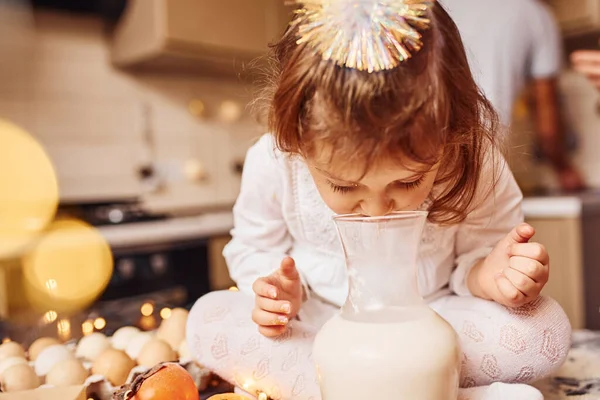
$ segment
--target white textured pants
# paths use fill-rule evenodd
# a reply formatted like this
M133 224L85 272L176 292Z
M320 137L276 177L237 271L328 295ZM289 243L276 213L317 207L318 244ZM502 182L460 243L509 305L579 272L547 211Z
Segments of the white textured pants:
M197 360L223 378L250 393L261 391L275 399L321 400L311 355L313 339L322 324L338 310L313 298L305 304L304 313L319 313L309 321L292 321L289 330L278 338L270 339L259 334L256 325L250 320L255 298L239 292L222 291L210 293L198 300L190 314L187 330L188 343ZM464 388L488 385L494 382L525 383L542 378L560 367L569 351L571 330L567 317L559 305L552 299L541 297L529 305L516 309L509 309L498 304L471 297L446 296L431 302L430 306L451 324L458 333L464 355L460 384Z

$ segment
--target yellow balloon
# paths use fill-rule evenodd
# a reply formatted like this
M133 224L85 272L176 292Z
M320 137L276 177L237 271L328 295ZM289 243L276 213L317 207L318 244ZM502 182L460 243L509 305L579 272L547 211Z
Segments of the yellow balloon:
M37 141L22 129L11 123L0 119L0 259L14 256L40 232L44 229L53 218L58 205L59 193L56 175L50 159Z
M26 295L34 307L42 311L52 310L62 313L72 313L85 308L92 304L108 285L113 271L113 263L112 254L108 244L97 230L85 223L77 220L58 220L52 224L48 230L42 237L36 247L23 257L23 270Z

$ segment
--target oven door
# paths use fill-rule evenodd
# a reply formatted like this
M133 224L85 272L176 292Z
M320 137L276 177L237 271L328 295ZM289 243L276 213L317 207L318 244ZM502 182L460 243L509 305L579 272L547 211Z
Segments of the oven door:
M210 291L226 288L230 282L224 261L221 254L232 224L231 213L216 213L192 217L170 218L165 220L117 225L98 228L111 246L114 260L114 270L112 278L100 301L105 301L144 296L151 300L153 294L171 292L177 293L172 303L173 307L189 304Z
M159 292L170 292L179 293L173 301L179 306L193 301L210 291L209 239L198 239L131 249L113 249L114 265L114 270L111 281L100 300L113 300L148 295Z

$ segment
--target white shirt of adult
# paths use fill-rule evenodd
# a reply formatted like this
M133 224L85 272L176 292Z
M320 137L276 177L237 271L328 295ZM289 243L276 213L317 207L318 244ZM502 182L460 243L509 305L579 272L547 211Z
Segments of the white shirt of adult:
M244 167L240 194L234 208L234 227L231 240L224 252L231 276L241 291L251 294L254 281L275 271L287 255L294 258L304 284L318 297L333 305L342 306L349 290L344 258L332 218L334 214L322 200L306 164L300 158L287 156L276 149L272 135L266 135L249 150ZM418 257L419 287L422 295L430 301L453 292L459 295L470 295L465 281L468 273L477 261L487 256L495 245L523 220L521 208L521 192L503 159L498 158L495 191L489 192L493 166L486 162L487 170L482 173L481 191L477 196L476 206L463 223L447 226L442 226L428 222L425 228ZM430 203L426 201L420 209L426 210Z
M501 121L505 125L510 125L514 104L529 79L542 79L556 76L560 71L562 62L561 37L558 26L549 7L537 0L440 0L458 27L467 53L473 75L480 88L498 111Z

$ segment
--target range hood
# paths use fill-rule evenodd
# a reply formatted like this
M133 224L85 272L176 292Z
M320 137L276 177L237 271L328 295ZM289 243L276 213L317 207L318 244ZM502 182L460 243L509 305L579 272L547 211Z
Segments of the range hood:
M241 66L266 54L269 44L281 35L290 19L291 9L284 5L284 0L130 0L114 32L112 46L112 60L116 67L176 71L234 73Z

